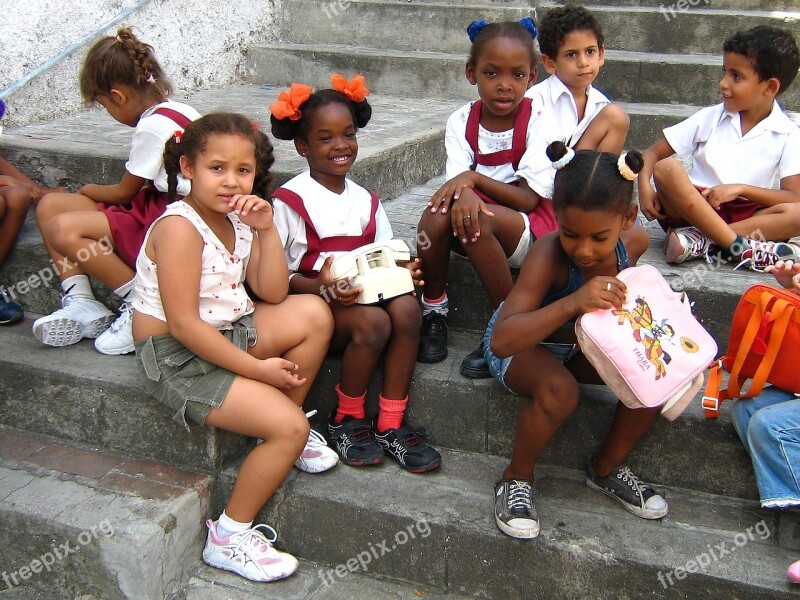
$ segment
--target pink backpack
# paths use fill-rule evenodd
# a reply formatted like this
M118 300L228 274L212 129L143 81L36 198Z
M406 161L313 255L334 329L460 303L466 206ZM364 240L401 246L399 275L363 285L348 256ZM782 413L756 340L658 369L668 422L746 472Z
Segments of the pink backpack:
M626 302L621 309L599 310L582 315L576 323L576 333L581 350L606 383L625 405L631 408L662 406L662 414L671 421L682 413L703 384L703 371L716 358L717 348L715 341L692 315L684 294L674 293L658 271L649 264L625 269L617 277L627 285Z

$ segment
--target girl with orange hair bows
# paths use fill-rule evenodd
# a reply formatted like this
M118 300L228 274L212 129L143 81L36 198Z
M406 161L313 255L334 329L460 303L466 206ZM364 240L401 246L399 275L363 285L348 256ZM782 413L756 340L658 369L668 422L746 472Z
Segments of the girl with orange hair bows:
M421 308L412 294L398 296L374 305L355 304L361 288L342 289L331 276L331 262L346 252L370 243L390 240L394 236L388 218L376 195L347 178L358 152L357 131L369 122L372 110L366 99L369 92L361 75L348 82L338 73L331 78L332 88L312 92L310 87L294 83L270 108L273 135L279 139L293 140L298 153L307 160L309 168L273 192L275 219L290 269L290 292L318 294L328 300L335 322L331 348L343 352L340 380L335 389L338 404L328 420L328 431L343 463L361 466L381 463L385 452L409 472L424 472L439 468L441 455L425 442L419 432L403 421L419 343ZM367 385L381 353L385 354L384 375L376 420L366 419L365 404ZM415 281L421 277L418 260L407 264Z

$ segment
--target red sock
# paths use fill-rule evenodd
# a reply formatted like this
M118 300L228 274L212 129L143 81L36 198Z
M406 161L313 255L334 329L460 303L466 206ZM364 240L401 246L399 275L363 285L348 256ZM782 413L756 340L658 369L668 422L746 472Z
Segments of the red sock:
M403 417L408 401L408 396L401 400L386 399L383 395L379 395L379 399L378 403L379 409L377 426L378 432L382 433L389 429L396 429L401 427Z
M338 398L337 414L334 420L335 423L341 423L345 416L351 416L357 419L361 419L365 418L365 403L366 391L360 397L352 397L348 396L341 391L339 383L335 388Z

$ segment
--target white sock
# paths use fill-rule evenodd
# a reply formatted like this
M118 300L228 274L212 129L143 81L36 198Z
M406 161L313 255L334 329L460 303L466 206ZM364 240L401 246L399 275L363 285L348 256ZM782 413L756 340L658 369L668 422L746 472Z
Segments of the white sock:
M429 301L423 294L421 300L423 316L430 314L432 312L436 312L444 316L447 316L449 309L449 300L446 292L439 301L433 302Z
M251 528L253 522L243 523L234 520L227 516L224 510L217 521L217 529L216 527L217 536L221 538L227 538L236 533L244 531Z
M67 278L61 282L62 293L65 297L70 296L76 296L94 298L94 295L87 275L76 275Z
M114 290L114 293L127 303L132 302L133 298L134 285L135 279L130 280L118 288Z

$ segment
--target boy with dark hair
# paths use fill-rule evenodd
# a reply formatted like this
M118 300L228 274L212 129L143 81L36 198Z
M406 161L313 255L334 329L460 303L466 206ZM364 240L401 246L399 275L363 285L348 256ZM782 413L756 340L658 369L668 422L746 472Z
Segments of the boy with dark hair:
M664 130L664 137L644 153L645 165L639 175L639 193L642 212L650 220L657 219L667 232L665 250L667 263L680 263L690 259L711 256L759 271L781 259L797 259L798 246L782 242L800 233L800 130L783 111L775 99L794 79L800 66L800 54L792 34L788 30L767 26L758 26L729 38L723 45L724 75L719 85L723 103L702 110L684 121ZM688 172L673 155L693 160ZM780 189L771 189L776 174L780 174ZM649 181L652 174L656 189Z
M601 26L592 13L582 6L570 5L549 10L540 22L539 43L544 66L551 77L533 87L525 94L553 114L559 130L568 147L610 152L618 154L622 151L629 127L629 118L622 108L613 103L601 92L592 86L604 62L604 36Z

